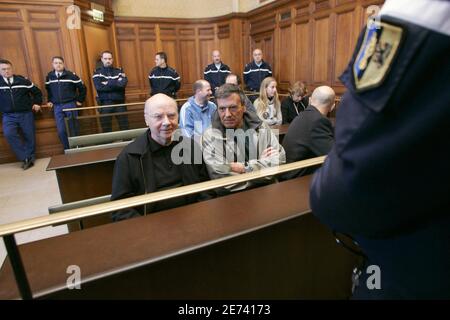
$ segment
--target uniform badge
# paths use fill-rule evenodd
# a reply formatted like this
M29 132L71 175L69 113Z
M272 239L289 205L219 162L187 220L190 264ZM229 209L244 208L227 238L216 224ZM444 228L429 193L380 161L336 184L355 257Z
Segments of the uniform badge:
M383 81L388 72L398 50L402 38L403 30L399 27L382 22L367 27L363 42L353 65L353 72L356 89L362 91L379 86Z

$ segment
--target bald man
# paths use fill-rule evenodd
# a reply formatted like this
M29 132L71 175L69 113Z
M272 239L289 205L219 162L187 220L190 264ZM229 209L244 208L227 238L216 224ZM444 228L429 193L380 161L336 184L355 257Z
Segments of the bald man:
M184 136L191 138L193 137L197 141L206 129L211 126L212 117L217 108L215 104L209 100L212 93L211 87L208 81L204 80L197 80L193 86L193 91L194 95L190 97L180 110L180 127Z
M243 74L244 75L245 89L259 94L261 82L267 77L272 76L272 71L271 67L268 63L263 60L263 54L261 49L258 48L253 51L253 61L247 64L245 67ZM254 96L250 96L250 100L253 102L257 97L255 94Z
M204 79L210 83L213 94L216 89L225 83L226 76L231 73L229 66L228 66L221 61L221 55L218 49L212 52L212 57L213 63L207 66L204 71Z
M331 121L327 117L328 113L332 111L335 105L335 93L332 88L325 86L321 86L314 90L311 97L309 106L292 121L283 140L283 146L286 152L287 163L303 160L328 154L332 147L334 142L334 135ZM316 167L313 167L291 172L283 176L286 180L287 179L309 174L315 171Z
M178 129L178 114L176 102L170 97L161 93L153 96L146 101L144 113L145 122L149 129L141 136L124 148L116 160L113 177L111 200L115 200L178 187L209 180L206 168L203 163L200 149L191 139L180 137ZM193 195L160 201L137 208L125 209L112 214L112 220L117 221L184 205L201 200L212 198L211 193L201 193Z

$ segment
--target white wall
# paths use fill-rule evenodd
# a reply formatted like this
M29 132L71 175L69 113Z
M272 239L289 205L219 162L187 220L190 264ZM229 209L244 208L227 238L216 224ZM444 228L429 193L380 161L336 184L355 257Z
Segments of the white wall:
M273 2L276 0L268 0L261 4L259 0L162 0L113 0L113 9L116 16L152 17L171 18L202 18L222 16L235 12L247 12L267 3Z

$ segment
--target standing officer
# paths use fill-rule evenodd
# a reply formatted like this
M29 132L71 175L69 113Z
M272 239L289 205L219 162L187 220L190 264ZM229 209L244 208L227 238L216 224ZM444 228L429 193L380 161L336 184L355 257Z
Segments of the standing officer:
M109 51L103 51L101 54L102 67L96 69L93 76L93 81L98 94L97 101L99 105L125 104L125 90L128 80L122 68L113 68L113 54ZM120 113L128 111L126 106L119 106L117 107L113 107L99 108L99 112L103 114ZM100 117L103 132L112 132L112 116ZM128 117L125 115L115 115L116 119L118 123L120 130L128 130Z
M42 102L42 94L39 88L30 81L22 76L13 74L13 68L11 62L0 58L0 110L3 115L2 121L3 125L3 132L9 144L19 160L23 162L22 168L25 170L33 166L35 159L35 130L34 117L32 111L40 111ZM23 134L19 135L19 128Z
M58 55L52 58L53 70L49 72L46 78L46 88L48 95L48 101L47 105L51 108L54 108L54 112L59 138L65 149L69 149L68 135L67 133L64 119L68 118L69 129L72 136L78 135L78 123L77 119L78 113L77 111L68 111L64 112L63 109L69 109L82 106L86 96L86 88L81 79L75 74L69 70L65 70L64 59Z
M177 91L180 89L180 77L175 69L172 68L167 65L167 54L164 52L157 52L155 58L155 66L150 72L148 77L151 89L150 93L152 96L156 94L161 93L165 94L175 99Z
M312 183L310 197L312 212L323 222L338 232L347 234L354 238L367 258L364 266L354 272L355 298L370 299L450 299L450 169L449 165L450 135L450 91L448 87L450 80L450 23L450 2L435 0L387 0L380 12L380 21L369 24L360 38L350 64L340 78L347 89L338 110L334 145L322 167L316 172Z
M272 70L270 65L263 60L263 55L261 49L255 49L253 52L253 61L246 65L243 73L244 77L244 81L246 86L245 89L255 93L259 93L260 89L261 82L267 77L272 76ZM258 96L253 94L250 98L251 102L254 102Z
M217 88L224 84L226 79L227 75L231 74L230 67L222 63L220 53L217 49L212 52L213 63L207 66L204 71L204 79L210 83L213 94Z

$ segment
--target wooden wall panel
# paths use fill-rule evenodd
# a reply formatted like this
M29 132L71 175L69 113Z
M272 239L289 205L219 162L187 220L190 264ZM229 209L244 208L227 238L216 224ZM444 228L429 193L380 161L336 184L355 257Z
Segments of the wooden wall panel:
M224 63L228 65L233 73L239 74L241 71L240 69L236 68L236 64L237 64L234 59L235 57L239 57L240 52L233 46L234 41L229 36L228 38L218 39L219 43L218 48L221 53L221 58ZM210 58L210 62L208 63L212 63L212 58Z
M212 62L212 51L216 49L220 50L223 62L229 65L232 70L238 74L243 71L242 46L242 40L240 36L242 19L233 18L229 20L219 19L217 22L203 19L196 24L196 18L188 23L181 19L168 19L116 18L116 32L118 36L118 42L124 39L137 41L139 63L145 71L146 77L149 70L154 67L154 52L163 51L167 53L169 66L176 69L181 78L181 88L177 97L186 97L192 95L192 83L199 79L203 79L203 72L205 67ZM147 82L138 92L144 100L148 95L149 90ZM136 95L134 91L127 91L127 98L130 102ZM134 30L148 28L147 36L143 37L142 32L138 33ZM122 51L119 45L119 52L120 60L124 61Z
M216 47L214 39L210 39L200 39L199 42L200 60L200 64L199 66L201 71L200 75L200 79L204 77L203 72L204 68L208 65L212 63L212 51L216 49ZM221 57L223 61L226 61L225 57L223 53L221 53Z
M310 26L308 21L302 23L296 24L296 49L295 70L295 74L294 81L300 81L307 82L311 79L312 53Z
M142 76L141 78L140 74L144 73L144 70L140 70L138 64L137 51L136 44L134 40L118 40L118 47L119 51L121 54L121 61L123 61L122 67L127 75L128 80L127 89L131 90L135 89L139 89L141 86Z
M179 58L177 47L177 41L175 40L161 40L162 44L162 51L166 52L166 53L168 57L168 63L170 67L177 69L175 70L179 70L178 58Z
M141 56L143 69L141 72L142 74L144 87L147 92L150 92L149 89L150 88L149 83L148 75L151 69L154 68L155 64L154 59L155 61L155 55L157 51L157 47L156 42L155 40L141 40L140 43Z
M279 46L280 46L279 52L284 54L279 54L279 67L277 77L278 75L278 81L281 85L285 84L289 85L293 78L293 74L294 68L292 68L292 59L295 52L294 44L292 40L292 29L290 25L280 29L280 42Z
M328 65L330 39L329 32L330 31L329 18L325 17L320 19L314 20L313 25L313 60L314 58L313 66L312 79L314 84L323 83L329 83L329 63Z
M192 86L192 85L196 80L200 79L199 67L201 67L197 58L196 51L195 40L180 40L180 51L184 54L180 55L181 61L181 69L179 70L180 76L184 79L183 82L184 89L189 90Z
M356 41L357 33L355 32L357 28L355 28L355 13L352 9L352 11L343 12L336 15L336 30L338 30L335 35L335 59L333 83L335 85L339 83L338 76L344 71L353 52Z
M1 40L2 44L0 46L0 56L9 60L14 64L14 73L22 75L31 78L31 68L28 57L29 56L28 52L29 52L25 37L25 33L24 29L20 27L12 29L3 26L0 30Z
M347 64L353 52L357 38L370 13L366 10L372 5L382 5L384 0L305 0L303 1L278 1L255 10L247 14L247 22L241 23L247 30L243 31L243 43L250 37L250 45L249 52L244 54L250 56L250 50L257 46L270 52L270 40L268 50L263 34L273 31L273 42L274 46L272 66L276 77L283 90L288 79L290 83L300 80L305 82L310 90L319 85L331 85L340 96L345 90L338 77ZM290 79L286 74L288 61L293 61L293 74ZM265 52L265 61L269 60ZM292 33L290 38L288 29ZM292 39L290 44L288 39Z
M32 32L38 60L39 64L39 78L33 80L39 83L44 83L46 74L52 69L52 57L57 55L65 57L65 53L62 46L63 41L61 31L58 29L44 28L40 29L34 28L33 27ZM50 47L49 44L53 44ZM40 89L44 89L43 87Z
M100 56L99 56L102 51L107 50L113 51L114 47L112 42L111 35L109 28L97 25L91 24L85 24L83 27L85 37L88 61L87 62L89 70L91 70L91 74L95 70L96 64Z

